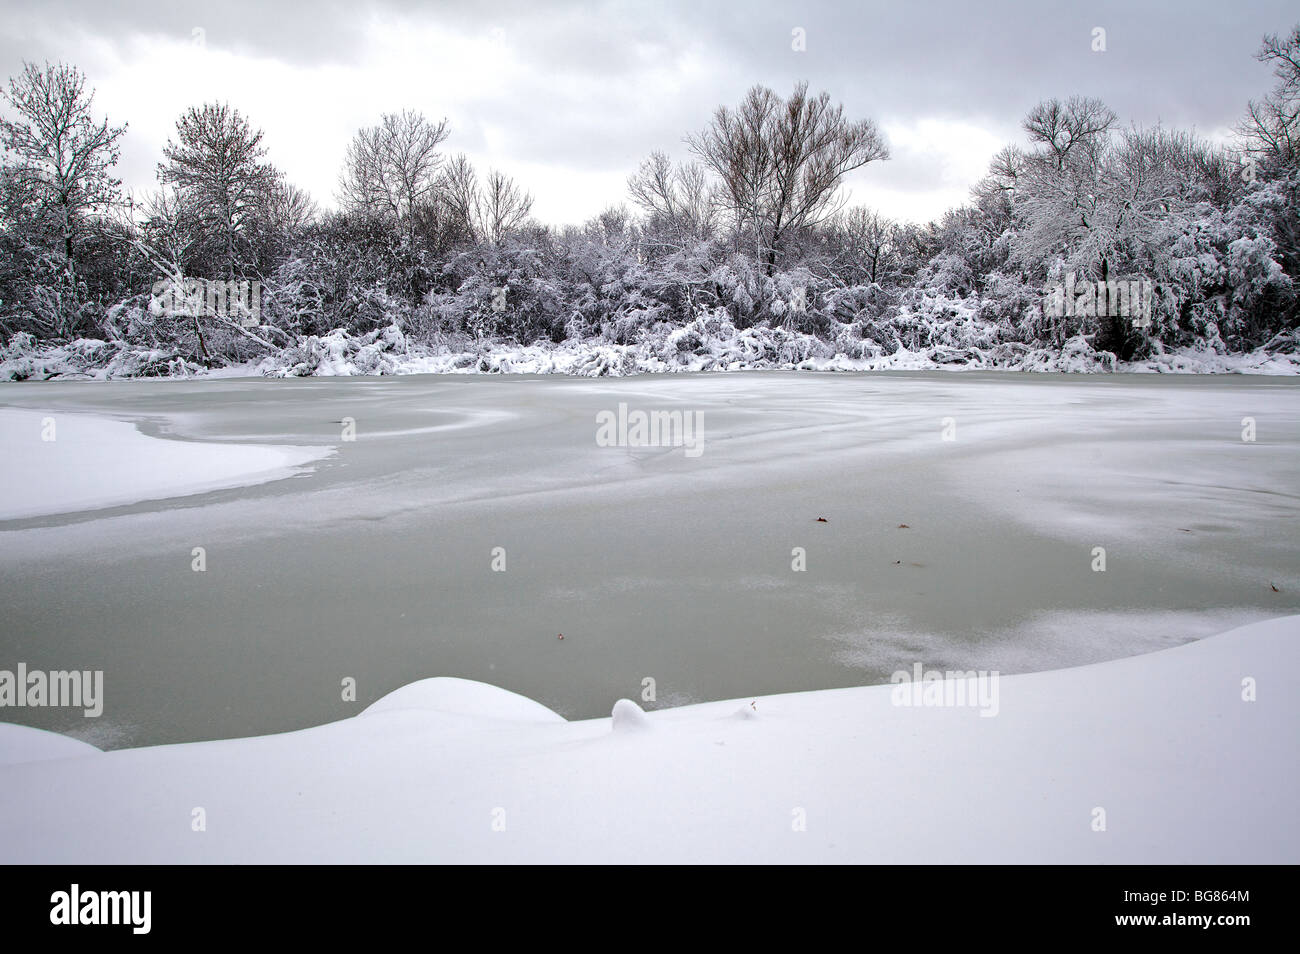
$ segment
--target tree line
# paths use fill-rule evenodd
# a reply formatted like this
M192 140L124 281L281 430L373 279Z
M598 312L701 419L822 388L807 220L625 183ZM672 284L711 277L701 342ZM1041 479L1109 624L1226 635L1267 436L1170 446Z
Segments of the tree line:
M1125 126L1103 102L1082 96L1039 102L1022 121L1025 143L1002 149L966 204L925 225L895 222L864 206L846 207L845 176L890 155L879 128L799 83L787 97L756 85L734 106L719 106L700 131L686 136L687 162L655 151L629 176L625 198L581 226L550 227L532 218L533 195L511 177L446 149L454 130L414 109L389 113L354 135L342 160L335 210L323 210L269 161L262 131L229 103L209 103L185 111L162 150L155 189L141 197L126 194L113 172L127 128L97 114L86 77L72 65L26 63L4 90L0 140L0 338L54 344L85 338L162 349L206 365L245 360L339 328L357 335L395 326L418 343L599 340L622 344L723 311L736 328L778 326L837 342L868 341L885 348L926 346L959 316L971 347L994 340L1057 346L1078 335L1123 359L1190 342L1236 351L1257 347L1296 330L1300 273L1300 30L1264 38L1257 57L1275 68L1275 86L1245 106L1235 142L1220 146L1179 130ZM1068 272L1090 280L1139 275L1156 286L1153 322L1143 329L1112 315L1062 317L1043 308L1043 288ZM151 308L152 288L188 277L258 282L264 298L255 322Z

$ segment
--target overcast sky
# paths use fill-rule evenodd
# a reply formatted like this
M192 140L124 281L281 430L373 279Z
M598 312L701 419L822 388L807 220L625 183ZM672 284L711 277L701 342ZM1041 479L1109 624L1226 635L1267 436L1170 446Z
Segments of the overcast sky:
M1208 136L1227 136L1248 101L1271 87L1271 71L1253 59L1263 33L1288 31L1300 18L1294 0L973 3L966 0L832 3L730 2L605 3L322 0L318 2L71 0L0 1L0 70L13 76L25 60L69 61L87 73L99 110L116 123L130 122L117 174L137 193L151 188L163 145L185 107L226 100L264 130L270 159L323 206L331 206L347 142L358 127L376 124L382 112L411 108L451 123L447 149L511 174L536 195L535 216L551 224L576 223L626 198L626 176L655 148L686 159L682 136L703 127L715 106L734 103L756 82L786 95L798 79L830 94L852 118L871 117L885 132L893 156L852 176L852 200L898 217L925 221L962 202L997 148L1022 139L1018 121L1037 100L1077 93L1100 97L1126 121L1193 128ZM1105 29L1105 52L1093 52L1096 27ZM795 29L804 31L806 50L793 50Z

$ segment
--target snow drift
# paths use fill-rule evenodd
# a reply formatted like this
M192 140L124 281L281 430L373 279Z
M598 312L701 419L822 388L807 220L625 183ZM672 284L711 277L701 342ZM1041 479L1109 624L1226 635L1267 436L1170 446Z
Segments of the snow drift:
M972 706L899 706L888 685L739 699L644 713L628 699L616 704L613 718L571 723L512 692L454 679L426 679L387 696L355 718L283 735L82 755L47 733L9 728L0 733L1 860L7 863L483 862L1296 863L1300 858L1293 794L1300 783L1300 616L1259 623L1157 653L1072 669L1002 678L998 716L988 719Z

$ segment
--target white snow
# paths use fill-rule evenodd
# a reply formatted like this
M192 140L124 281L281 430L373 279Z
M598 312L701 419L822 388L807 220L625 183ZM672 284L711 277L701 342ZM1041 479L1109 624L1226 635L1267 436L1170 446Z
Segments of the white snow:
M353 719L282 735L91 754L0 766L0 861L7 863L231 862L958 862L1214 863L1300 861L1300 828L1294 809L1300 775L1300 615L1258 623L1156 653L1064 670L1001 678L997 716L984 718L978 708L895 706L889 685L740 699L643 713L632 701L617 702L614 718L569 722L510 692L456 679L426 679L391 694ZM0 763L40 755L36 737L13 729L0 734ZM1256 680L1256 702L1244 698L1247 679Z
M620 699L614 705L611 716L613 732L624 732L649 728L651 724L645 712L635 703L627 699Z
M501 719L517 722L565 722L563 718L543 705L523 696L470 680L447 677L420 680L389 693L366 708L361 715L410 710L450 713L487 719Z
M0 446L7 451L0 459L0 520L84 511L264 483L293 475L297 469L330 456L334 448L184 441L156 438L140 433L133 424L91 415L0 408Z
M94 745L57 733L9 723L0 723L0 765L22 763L88 755L100 752Z
M702 315L682 327L645 330L633 343L617 344L599 337L527 344L499 341L423 344L409 339L396 323L365 334L352 334L343 329L299 338L296 343L259 360L210 370L157 351L83 340L60 346L38 346L22 335L0 348L0 381L61 378L204 378L386 375L428 373L467 374L559 374L588 377L751 370L793 370L830 372L962 370L1092 373L1120 371L1144 373L1300 375L1300 358L1294 331L1277 335L1268 345L1247 353L1222 353L1205 344L1158 350L1150 359L1119 363L1110 352L1097 352L1086 337L1078 334L1056 349L997 339L996 330L978 321L972 302L947 300L933 305L955 317L902 314L897 321L924 329L923 342L912 349L902 342L893 350L857 335L846 325L830 340L779 326L757 325L739 330L722 312Z
M910 351L905 345L889 353L873 342L849 339L830 341L780 327L756 326L739 330L725 317L707 316L660 335L650 335L633 344L616 344L597 339L523 345L504 342L485 342L474 351L409 343L396 326L355 337L341 330L300 340L299 345L245 367L244 373L275 377L429 373L470 374L559 374L590 377L751 370L795 370L833 372L953 370L1002 370L1086 373L1121 371L1152 373L1240 373L1289 376L1300 373L1300 353L1263 349L1243 354L1223 354L1204 348L1179 348L1138 362L1116 362L1110 353L1095 351L1084 337L1076 336L1058 350L1006 343L988 345L954 332L952 342ZM961 317L974 320L967 308Z

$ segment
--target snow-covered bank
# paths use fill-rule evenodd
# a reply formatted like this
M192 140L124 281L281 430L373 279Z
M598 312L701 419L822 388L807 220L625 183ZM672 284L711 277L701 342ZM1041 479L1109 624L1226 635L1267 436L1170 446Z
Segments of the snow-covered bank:
M0 764L15 764L99 754L99 750L94 746L80 740L49 731L8 723L0 723Z
M7 451L0 460L0 520L76 512L253 485L291 476L298 468L330 456L331 448L163 440L140 433L133 424L92 415L0 409L0 443Z
M427 373L470 374L534 373L595 377L661 373L756 370L848 371L998 370L1086 373L1090 372L1300 374L1300 346L1295 332L1280 334L1263 347L1248 353L1231 353L1207 347L1164 349L1158 345L1148 358L1124 363L1108 352L1095 350L1086 336L1075 336L1058 349L1033 347L1014 341L978 344L938 343L912 350L903 345L892 351L871 340L846 338L829 341L801 332L762 325L739 330L725 318L702 317L678 329L662 328L634 343L618 344L597 338L525 345L502 341L460 342L435 346L415 344L396 325L356 336L340 329L325 335L301 337L296 344L256 361L208 370L180 355L85 339L56 347L37 347L21 336L0 348L0 381L91 378L101 380L136 377L337 376Z
M740 699L643 713L622 701L611 718L569 723L530 700L479 683L431 678L392 693L355 718L285 735L64 757L0 767L0 861L13 862L465 861L470 862L980 862L1203 863L1300 861L1300 826L1293 811L1300 772L1300 615L1250 625L1174 649L1090 666L1000 679L995 717L975 706L903 707L889 685ZM0 734L0 764L15 745L39 748L18 729Z

